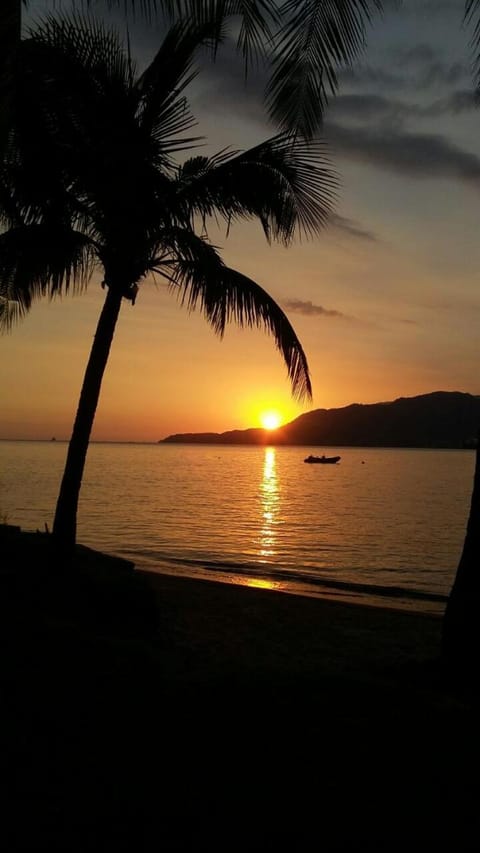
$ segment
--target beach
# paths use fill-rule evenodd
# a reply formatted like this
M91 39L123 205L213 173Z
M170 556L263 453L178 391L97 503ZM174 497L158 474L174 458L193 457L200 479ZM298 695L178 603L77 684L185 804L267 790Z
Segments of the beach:
M142 573L155 596L159 610L163 617L164 642L168 643L172 676L193 681L224 676L233 670L243 678L256 677L315 679L328 673L351 675L357 673L384 676L386 671L396 666L432 661L440 652L441 616L340 602L327 598L296 595L256 586L243 586L151 572Z
M185 734L179 752L193 776L187 787L198 820L210 827L209 842L216 849L278 850L373 850L436 849L448 844L455 850L473 850L478 833L477 784L469 777L480 748L475 730L475 703L443 680L438 670L441 617L351 604L257 589L150 573L147 578L165 618L163 625L165 683L173 683L175 724ZM191 825L179 849L194 849L201 841Z
M438 665L441 619L437 616L368 607L189 578L134 571L124 562L85 550L86 567L74 578L28 576L35 591L27 596L25 583L9 583L9 614L4 607L2 674L4 688L2 744L8 783L8 850L88 851L109 849L134 851L373 850L435 849L474 850L478 835L478 785L474 778L479 757L476 699L444 678Z

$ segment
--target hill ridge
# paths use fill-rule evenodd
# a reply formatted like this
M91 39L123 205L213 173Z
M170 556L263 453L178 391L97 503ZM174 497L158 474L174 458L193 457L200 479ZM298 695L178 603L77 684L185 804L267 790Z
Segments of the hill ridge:
M480 423L480 396L458 391L437 391L411 397L399 397L394 400L375 403L353 403L340 408L316 409L303 413L293 420L272 432L259 428L238 429L217 433L177 433L160 440L159 443L242 444L313 446L351 446L463 448L474 446Z

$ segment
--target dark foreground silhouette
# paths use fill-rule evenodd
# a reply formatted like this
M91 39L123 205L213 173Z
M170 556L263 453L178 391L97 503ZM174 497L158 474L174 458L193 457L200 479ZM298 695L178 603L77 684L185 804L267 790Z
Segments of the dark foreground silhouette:
M2 849L31 851L154 850L334 850L475 849L479 827L476 770L478 765L477 698L439 669L435 662L442 623L435 617L345 605L211 583L137 573L129 563L78 547L69 572L51 551L50 536L24 533L0 532L1 553L2 707L1 745L6 788Z

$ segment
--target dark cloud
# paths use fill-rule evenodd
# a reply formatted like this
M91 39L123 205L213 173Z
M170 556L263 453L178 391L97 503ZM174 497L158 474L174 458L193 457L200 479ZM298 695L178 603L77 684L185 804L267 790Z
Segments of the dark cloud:
M420 105L375 94L354 94L340 95L331 103L328 113L336 119L357 120L365 123L377 120L396 126L410 119L437 117L448 114L453 116L472 111L478 107L473 90L460 89L443 98L437 99L426 105Z
M444 177L460 180L477 185L480 181L480 158L456 146L441 135L413 133L394 129L383 132L377 129L356 128L347 128L337 124L328 124L327 135L333 150L351 159L382 167L389 170L418 178Z
M415 66L420 65L430 64L438 59L438 55L435 49L429 44L425 43L421 43L407 48L397 48L394 53L397 64L404 66L407 65L411 65Z
M417 17L419 11L427 12L431 15L436 14L443 16L444 12L453 13L456 17L458 21L462 22L465 6L464 0L414 0L414 2L406 3L404 12L413 14Z
M328 115L335 120L347 121L357 121L370 125L374 122L391 127L398 127L411 118L421 115L421 109L413 104L377 94L358 94L338 95L329 107Z
M402 62L394 65L392 70L386 70L385 67L369 65L352 68L341 69L338 76L341 87L358 90L372 89L378 91L387 91L414 90L457 86L469 80L471 75L467 62L446 62L435 58L428 62Z
M419 114L424 116L457 115L467 112L471 112L478 107L474 92L471 90L465 90L461 89L454 92L446 98L439 99L435 101L430 105L422 109Z
M393 103L398 106L399 102L386 97L382 95L372 94L347 94L343 95L338 95L331 103L329 107L329 114L333 114L337 118L350 118L367 121L384 117L389 115L392 111Z
M301 314L305 316L341 317L340 318L347 316L341 312L331 309L327 309L322 306L313 304L311 301L293 300L288 300L283 302L285 309L292 313Z
M423 88L428 88L436 86L450 86L457 85L467 77L469 76L469 71L466 63L458 62L448 64L438 61L425 66L421 74L418 75L417 84Z
M376 89L387 89L390 91L404 88L406 84L406 80L404 76L395 72L387 71L383 68L370 66L361 66L353 68L344 68L339 70L337 76L339 81L340 87L345 86L356 89L363 89L373 87Z
M420 43L407 48L403 47L395 48L390 52L390 58L398 68L402 69L402 78L405 83L415 81L416 86L420 86L426 88L437 85L456 85L469 74L467 63L463 61L446 61L440 52L433 45L426 43Z
M377 238L374 232L364 228L355 221L337 214L332 214L329 218L329 224L333 227L343 232L349 236L354 238L371 242L376 242Z

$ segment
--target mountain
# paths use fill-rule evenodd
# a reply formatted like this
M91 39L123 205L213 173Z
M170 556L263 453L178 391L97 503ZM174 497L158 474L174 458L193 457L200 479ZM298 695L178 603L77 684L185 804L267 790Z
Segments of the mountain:
M339 409L316 409L302 415L272 433L261 429L236 430L220 433L189 433L170 435L158 443L245 444L347 446L463 448L474 446L480 423L480 397L460 392L440 392L372 404L353 404Z

